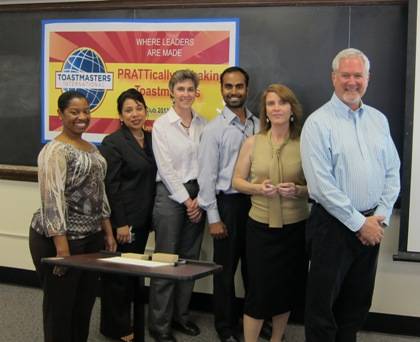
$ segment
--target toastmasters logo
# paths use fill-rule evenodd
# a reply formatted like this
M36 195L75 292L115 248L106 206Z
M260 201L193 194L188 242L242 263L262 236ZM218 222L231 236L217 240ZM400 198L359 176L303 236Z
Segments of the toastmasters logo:
M64 91L75 90L85 95L89 102L91 111L97 109L100 105L105 97L106 91L113 88L113 74L106 72L105 64L99 54L91 48L82 47L75 50L71 53L63 63L63 67L61 72L56 72L55 81L56 88L60 88Z

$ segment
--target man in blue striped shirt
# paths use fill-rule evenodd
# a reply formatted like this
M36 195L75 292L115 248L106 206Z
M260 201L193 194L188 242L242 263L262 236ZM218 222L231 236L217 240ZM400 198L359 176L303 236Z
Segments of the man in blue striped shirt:
M302 162L310 196L315 201L307 225L307 246L311 261L309 274L305 320L306 342L355 342L357 332L363 323L370 308L374 285L379 246L384 234L384 227L388 225L393 207L400 190L399 157L391 137L387 119L381 112L363 103L362 98L368 86L370 62L361 51L354 49L345 49L337 54L332 63L332 80L335 90L331 100L310 115L306 121L302 132L301 141Z

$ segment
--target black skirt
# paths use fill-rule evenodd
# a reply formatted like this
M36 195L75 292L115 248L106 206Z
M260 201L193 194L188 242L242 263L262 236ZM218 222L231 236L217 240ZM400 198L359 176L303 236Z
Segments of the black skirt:
M291 311L296 308L302 308L304 303L308 264L308 260L305 250L305 220L295 223L283 226L283 228L268 228L268 224L263 224L249 218L247 225L246 248L248 275L248 287L245 302L244 313L256 319L268 319L274 316Z

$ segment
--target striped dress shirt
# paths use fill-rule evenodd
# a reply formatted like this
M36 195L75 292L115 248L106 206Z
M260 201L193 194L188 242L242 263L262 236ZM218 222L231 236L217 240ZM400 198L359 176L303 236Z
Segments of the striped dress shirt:
M212 120L204 129L200 141L198 158L199 170L198 181L200 188L198 196L198 202L201 208L206 210L209 224L221 221L217 205L216 195L222 192L226 194L234 194L238 192L232 188L232 178L237 157L243 142L246 138L259 132L259 120L246 108L246 122L242 124L238 116L225 106L221 114Z
M400 162L398 154L391 137L387 119L381 112L363 103L355 112L346 105L334 94L329 102L324 105L309 116L304 125L301 138L301 146L302 164L307 183L310 197L325 208L330 214L336 218L352 231L358 231L365 222L365 217L359 212L376 207L375 215L381 215L385 217L384 223L388 225L393 206L398 196L400 188L400 178L399 174Z

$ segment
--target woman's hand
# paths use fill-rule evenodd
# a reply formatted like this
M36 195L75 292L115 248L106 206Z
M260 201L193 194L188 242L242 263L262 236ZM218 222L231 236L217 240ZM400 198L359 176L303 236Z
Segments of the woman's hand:
M189 218L192 223L199 223L201 221L203 213L202 209L199 206L190 216L189 214Z
M279 194L283 197L288 198L296 198L298 193L298 189L295 183L291 182L287 182L289 183L279 183L277 186L277 190Z
M54 276L60 277L65 275L68 269L68 267L64 266L59 266L57 265L53 267L53 271L52 272ZM70 256L70 252L68 251L64 253L57 253L56 257L63 257Z
M117 243L113 235L114 234L105 234L104 240L105 244L105 250L112 252L115 252L117 249Z
M270 179L266 179L260 184L259 193L264 196L269 197L274 197L278 192L278 191L277 187L272 184Z
M184 204L186 207L188 217L191 222L196 223L200 222L200 221L202 217L202 210L198 205L198 201L196 197L193 201L190 197L189 199L184 202Z
M63 257L70 256L70 251L68 241L66 236L64 235L58 235L53 237L53 241L56 249L56 256L59 257ZM64 276L66 273L68 268L64 266L54 266L52 273L56 276L59 277Z
M131 241L131 234L130 229L128 225L126 225L124 226L118 227L116 230L116 239L120 245L121 244L130 243Z
M105 218L101 223L102 229L104 233L104 237L105 247L106 250L111 252L115 252L117 248L117 244L114 238L112 229L111 224L109 218Z

